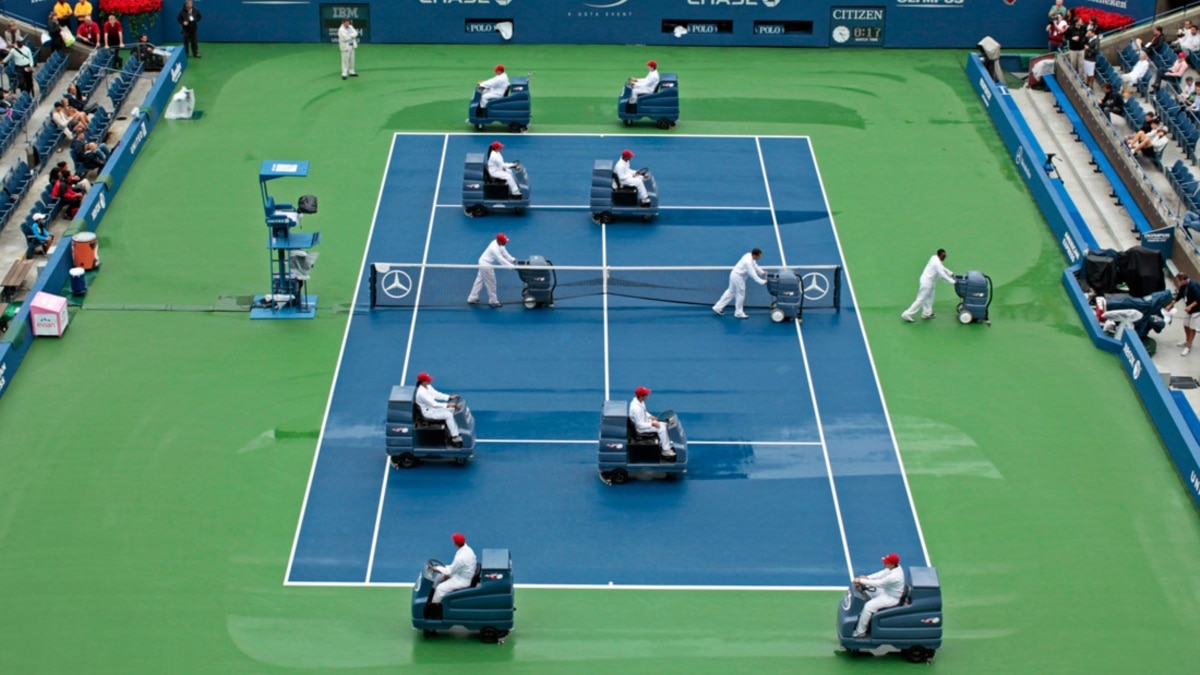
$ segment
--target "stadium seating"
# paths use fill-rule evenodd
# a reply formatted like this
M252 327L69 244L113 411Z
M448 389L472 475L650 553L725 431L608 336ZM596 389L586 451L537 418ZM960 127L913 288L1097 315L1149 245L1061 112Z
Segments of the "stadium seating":
M1118 52L1118 57L1124 70L1128 72L1135 65L1139 58L1139 52L1133 44L1129 43Z
M34 75L34 79L39 93L39 101L44 100L51 92L67 68L68 62L67 56L61 52L54 52Z

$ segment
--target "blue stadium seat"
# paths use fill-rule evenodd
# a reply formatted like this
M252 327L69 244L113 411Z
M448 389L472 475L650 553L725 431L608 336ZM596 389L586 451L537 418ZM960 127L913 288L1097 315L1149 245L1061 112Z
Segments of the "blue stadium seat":
M1118 51L1118 58L1124 70L1130 71L1139 58L1139 51L1130 43Z

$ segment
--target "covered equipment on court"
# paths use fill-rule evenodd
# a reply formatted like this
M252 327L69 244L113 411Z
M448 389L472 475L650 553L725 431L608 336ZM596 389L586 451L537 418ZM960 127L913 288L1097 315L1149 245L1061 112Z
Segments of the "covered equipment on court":
M454 412L462 441L459 448L450 442L444 421L425 419L414 400L416 387L412 386L397 385L392 387L388 402L385 426L386 450L395 468L413 468L423 459L450 459L460 466L472 458L476 440L475 423L470 410L462 399L458 399Z
M436 631L461 626L471 631L478 631L484 643L499 643L514 628L515 596L510 553L508 549L483 549L470 587L449 592L442 600L439 617L436 605L429 605L439 573L430 566L442 566L442 561L430 559L419 575L413 587L411 614L414 629L423 631L426 638L435 636Z
M485 153L467 153L464 165L463 194L462 198L464 211L469 216L484 216L490 211L510 211L522 214L530 203L530 188L528 176L524 166L518 163L510 168L520 189L520 196L516 197L511 196L506 182L488 175Z
M955 275L955 292L962 301L956 307L957 315L961 323L983 322L990 325L988 310L990 305L992 293L992 283L990 278L979 271L971 270L963 275Z
M634 121L645 118L652 120L661 129L668 129L674 127L679 117L679 106L677 77L676 73L662 73L656 92L640 95L635 103L631 103L632 93L632 86L627 81L618 102L618 116L626 126L632 126Z
M554 292L557 286L557 276L552 262L539 255L531 255L527 260L518 262L517 272L524 285L522 289L522 302L527 309L554 306Z
M655 180L648 169L642 169L637 172L642 175L650 202L648 206L639 205L636 187L621 185L614 172L614 164L613 160L599 159L594 162L591 186L590 208L593 218L597 223L606 224L613 222L616 216L637 217L649 223L659 212L659 197Z
M657 415L659 420L668 424L668 435L674 447L675 457L664 457L656 434L639 434L629 417L629 402L608 400L603 404L598 454L598 462L601 478L614 484L624 484L634 472L650 477L660 475L670 480L678 478L687 471L687 439L683 428L676 415L671 410Z
M777 272L767 272L767 289L773 298L771 305L771 320L777 323L782 322L786 319L800 320L800 314L804 298L801 285L801 277L789 269L783 269Z
M842 647L852 655L878 650L890 651L899 650L905 658L914 663L929 662L942 644L942 596L936 567L910 567L905 572L905 587L899 603L892 607L879 610L873 615L865 637L855 638L854 632L860 614L869 597L857 584L851 584L840 602L837 620L838 639Z
M531 117L531 105L528 76L510 78L509 87L504 97L491 101L482 111L479 106L483 91L477 86L469 106L468 123L474 125L476 130L482 130L491 123L499 123L506 126L514 133L520 133L527 130Z

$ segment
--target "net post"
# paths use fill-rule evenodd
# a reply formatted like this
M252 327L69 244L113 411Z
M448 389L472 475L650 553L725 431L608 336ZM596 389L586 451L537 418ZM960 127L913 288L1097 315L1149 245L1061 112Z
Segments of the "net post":
M375 309L377 306L377 269L375 263L369 263L369 305L370 309Z
M834 288L834 307L836 312L840 313L841 309L840 296L842 271L842 267L840 265L835 267L833 284Z

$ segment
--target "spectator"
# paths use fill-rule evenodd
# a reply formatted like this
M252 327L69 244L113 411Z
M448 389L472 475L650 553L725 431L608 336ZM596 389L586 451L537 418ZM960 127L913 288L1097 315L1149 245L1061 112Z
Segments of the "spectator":
M25 40L25 36L19 29L16 23L12 21L10 21L6 30L4 31L3 36L4 41L8 44L10 49L19 41Z
M1089 27L1086 31L1085 36L1085 43L1083 55L1083 73L1086 85L1090 90L1094 85L1097 56L1099 52L1099 38L1094 29Z
M64 26L69 19L63 19L61 22L52 18L48 20L47 29L47 33L50 37L50 41L42 45L41 50L43 53L48 50L51 54L55 52L65 53L67 46L62 34ZM46 54L47 59L50 54Z
M56 26L47 25L47 31L53 35L56 30L62 27L70 28L70 17L73 15L74 11L68 0L56 0L55 4L52 8L51 17L57 22Z
M83 194L75 191L71 185L70 180L70 171L60 170L57 174L51 190L51 197L60 200L62 205L66 210L68 219L74 219L82 202Z
M1143 122L1139 129L1135 134L1125 137L1126 145L1132 148L1135 144L1141 143L1152 131L1157 121L1153 111L1147 111Z
M1064 45L1065 34L1069 27L1069 25L1064 17L1060 16L1050 17L1046 30L1048 34L1048 49L1052 52L1057 52Z
M101 44L101 31L99 25L94 22L90 14L86 14L80 18L79 25L76 32L78 40L91 47L95 47Z
M85 111L88 104L87 97L79 91L78 86L73 83L68 86L67 92L64 95L64 99L69 106L75 109Z
M42 212L33 214L26 233L27 244L26 258L30 258L40 250L41 254L48 255L49 247L53 245L55 238L48 230L47 223L47 215ZM27 228L23 224L22 231Z
M103 42L103 46L116 49L124 47L123 38L122 25L116 14L110 13L102 27Z
M100 169L107 163L109 155L109 149L107 145L102 143L98 144L94 142L90 142L85 145L82 157L82 164L85 172Z
M1177 59L1168 70L1164 71L1159 68L1158 77L1154 84L1154 88L1159 87L1163 79L1177 86L1188 69L1187 52L1180 51L1177 55Z
M1153 53L1157 52L1165 43L1165 37L1161 26L1157 26L1153 29L1152 38L1144 43L1140 39L1134 42L1138 49L1144 53L1148 52Z
M1145 134L1139 133L1139 138L1129 145L1131 151L1135 153L1140 151L1143 156L1150 158L1160 157L1162 152L1170 140L1168 136L1166 127L1156 120L1152 122L1152 129L1150 133Z
M1181 356L1187 356L1190 352L1197 331L1200 327L1200 283L1189 279L1185 273L1178 273L1175 277L1178 288L1174 299L1166 305L1165 311L1170 311L1178 301L1184 301L1184 310L1187 314L1187 318L1183 324L1185 340L1176 345L1182 348Z
M1064 34L1064 41L1067 48L1067 58L1073 69L1079 74L1083 75L1084 51L1086 44L1086 29L1081 18L1075 17Z
M1180 33L1180 37L1175 44L1175 48L1187 52L1194 52L1200 49L1200 28L1187 21L1184 28Z
M1049 9L1048 17L1052 20L1056 18L1061 18L1066 19L1070 11L1063 5L1063 0L1055 0L1054 5Z
M1186 76L1180 87L1180 91L1176 99L1179 103L1186 104L1190 100L1196 88L1195 79L1191 76Z
M15 46L4 60L5 64L12 63L17 73L18 80L16 87L29 93L33 94L33 68L34 58L31 50L25 43L23 39L18 39Z
M1123 93L1127 97L1133 95L1133 91L1149 72L1150 64L1149 58L1147 53L1144 51L1139 54L1139 60L1128 73L1121 76Z
M1105 83L1103 87L1104 91L1104 96L1098 104L1102 111L1111 117L1114 113L1117 117L1124 117L1124 108L1125 98L1115 91L1110 83Z

